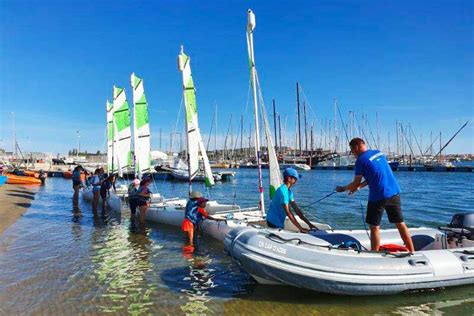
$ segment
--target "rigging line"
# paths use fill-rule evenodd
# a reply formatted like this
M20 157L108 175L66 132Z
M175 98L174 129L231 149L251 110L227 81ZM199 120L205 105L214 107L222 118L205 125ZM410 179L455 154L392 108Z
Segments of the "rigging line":
M350 140L348 136L347 130L341 113L339 105L336 102L337 111L338 109L339 116L341 120L342 125L345 133L347 143L349 144Z
M309 204L303 206L305 207L305 208L313 205L333 195L338 192L334 190L332 191L323 197Z
M179 123L180 119L182 106L183 105L183 101L184 99L182 95L181 98L180 104L178 109L178 113L176 121L172 131L172 133L170 141L170 149L171 153L173 149L173 140L174 134L176 134L177 127Z
M431 144L430 144L426 150L423 155L427 155L428 151L430 151L430 150L433 145L437 140L439 136L439 134L438 134Z
M317 116L316 113L311 105L312 104L308 101L308 97L307 97L301 84L298 86L300 87L300 91L303 95L303 98L313 115L315 121L317 120Z
M361 211L362 221L363 222L366 233L369 239L370 241L371 239L370 234L369 234L365 219L364 218L363 204L362 203L361 194L359 190L358 191L358 195L360 206Z
M371 147L370 144L369 139L365 133L365 131L363 127L360 123L356 115L354 113L354 117L356 120L359 128L362 132L363 136L364 137L366 142L367 142L367 146L370 148Z
M440 150L431 160L432 162L438 155L442 154L441 153L449 144L461 131L469 122L469 119L449 140Z

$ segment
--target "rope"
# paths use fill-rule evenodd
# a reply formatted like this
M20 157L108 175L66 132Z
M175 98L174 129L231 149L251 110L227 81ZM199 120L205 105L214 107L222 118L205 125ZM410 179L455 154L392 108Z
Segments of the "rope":
M319 199L309 204L302 206L302 207L306 208L315 204L331 196L336 193L338 192L334 190L334 191L331 192L322 198Z
M324 248L331 250L335 249L340 250L353 250L359 253L370 253L381 254L385 256L392 256L396 258L403 258L408 257L414 255L411 253L393 253L386 251L382 252L369 250L363 249L358 249L360 248L355 249L351 247L344 248L340 248L341 244L336 246L332 245L324 245L316 244L304 241L299 238L292 238L286 239L278 235L273 233L269 233L265 237L275 242L282 243L286 243L296 241L296 245L304 244L317 247ZM276 239L281 241L281 242L274 240Z
M370 241L371 238L369 233L368 230L364 216L363 204L362 203L361 194L359 190L358 193L359 201L360 205L362 221L364 225L365 230Z

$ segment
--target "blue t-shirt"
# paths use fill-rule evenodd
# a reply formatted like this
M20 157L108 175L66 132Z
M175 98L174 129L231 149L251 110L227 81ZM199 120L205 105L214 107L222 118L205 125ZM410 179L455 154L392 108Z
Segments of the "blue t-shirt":
M401 192L400 188L386 159L385 155L377 150L368 150L359 156L355 164L355 176L363 176L365 180L367 180L369 188L369 201L377 201L389 198Z
M284 228L284 222L287 215L283 205L294 201L294 196L292 191L283 183L276 191L274 196L271 201L269 210L267 214L267 221L275 226L280 228Z

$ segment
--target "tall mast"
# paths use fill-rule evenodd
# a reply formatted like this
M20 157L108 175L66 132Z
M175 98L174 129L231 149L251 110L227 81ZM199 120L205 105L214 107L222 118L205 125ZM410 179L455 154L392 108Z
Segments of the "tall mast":
M338 141L337 130L337 100L338 99L334 98L334 127L333 125L334 131L334 152L337 152L337 145Z
M253 97L254 109L255 138L255 152L257 164L258 174L259 200L260 201L259 206L263 216L265 214L264 197L262 175L262 171L260 151L261 150L260 145L259 124L258 107L257 101L256 78L255 60L254 56L253 35L254 30L256 25L256 21L254 13L249 8L248 13L247 36L247 41L249 57L249 64L251 77Z
M296 89L297 105L297 116L298 134L298 147L300 154L301 155L302 155L302 151L301 136L300 116L300 109L299 90L299 84L297 81L296 85Z
M306 104L305 100L303 100L303 105L304 119L305 137L305 148L306 154L308 151L308 138L307 121Z
M241 115L241 129L240 146L240 154L242 157L243 153L243 132L244 128L243 123L243 115Z
M215 105L215 121L214 142L215 158L214 158L217 162L217 102Z
M278 115L278 119L279 133L279 138L280 150L281 152L282 144L281 128L281 117L282 116Z
M276 114L275 99L272 100L273 106L273 112L274 124L275 142L275 150L278 151L278 136L277 131L276 116L277 118ZM281 147L281 144L280 145Z

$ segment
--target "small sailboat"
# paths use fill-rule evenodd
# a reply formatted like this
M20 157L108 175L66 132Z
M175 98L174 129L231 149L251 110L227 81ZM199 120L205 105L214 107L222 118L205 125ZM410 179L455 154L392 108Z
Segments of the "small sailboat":
M259 104L258 99L260 99L261 118L263 122L269 161L268 163L269 177L269 197L272 198L275 192L282 183L279 166L266 113L255 64L253 40L253 33L256 25L255 14L248 9L247 42L249 62L249 69L253 94L254 114L255 136L255 155L257 162L258 180L259 203L258 207L243 209L239 209L234 212L224 212L213 214L213 217L226 220L225 223L208 220L204 220L200 226L202 231L222 241L229 232L233 229L242 229L250 225L257 225L266 226L266 221L264 192L262 176L262 164L260 148L259 121ZM285 230L294 231L299 231L287 217L284 224ZM314 222L313 225L319 229L331 229L328 225ZM297 217L298 221L302 227L308 228L307 224Z
M184 52L183 47L181 47L181 51L178 57L178 68L182 72L183 92L185 111L187 138L187 169L180 170L179 175L189 181L189 195L191 195L192 187L192 182L199 176L203 177L204 184L208 187L213 186L215 182L199 128L197 110L194 82L191 74L190 59ZM155 203L151 205L146 214L146 220L180 227L184 219L186 200L169 200L162 203ZM239 206L221 204L215 201L208 201L207 210L210 214L214 214L218 212L226 212L235 210L239 210ZM200 173L200 162L204 170Z
M132 167L131 136L130 111L126 97L125 89L113 86L113 95L114 99L112 104L108 101L106 102L107 118L107 142L108 152L107 156L108 162L108 173L117 173L121 178L125 172L130 172ZM111 190L106 202L108 209L117 212L121 212L121 198L113 192ZM93 197L92 187L83 190L82 196L85 201L92 201Z

